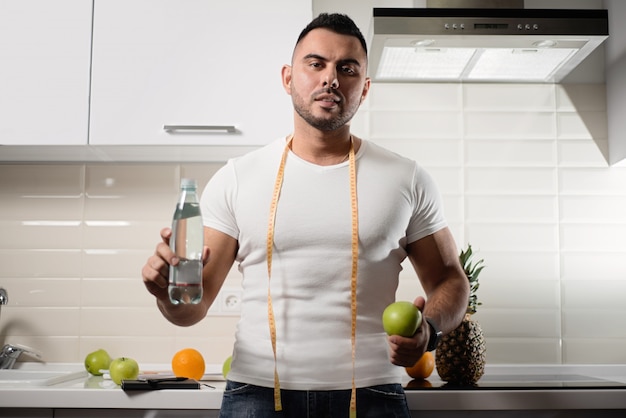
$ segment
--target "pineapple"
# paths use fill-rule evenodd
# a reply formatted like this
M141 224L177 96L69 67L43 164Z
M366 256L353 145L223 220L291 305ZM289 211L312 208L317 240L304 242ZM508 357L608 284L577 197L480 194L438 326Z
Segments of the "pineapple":
M468 243L467 251L461 251L459 258L470 284L470 294L466 314L461 324L454 330L442 338L436 349L436 369L441 379L453 385L473 385L483 376L486 359L486 347L483 332L479 323L473 320L471 316L476 313L477 307L482 304L477 300L476 292L479 286L478 277L484 267L483 260L473 263L472 259L473 255L471 245Z

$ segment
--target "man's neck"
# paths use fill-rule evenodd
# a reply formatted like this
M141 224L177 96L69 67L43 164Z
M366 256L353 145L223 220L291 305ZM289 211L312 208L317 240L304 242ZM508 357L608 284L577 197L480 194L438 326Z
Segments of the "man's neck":
M360 145L360 139L353 137L350 133L349 129L339 131L327 132L318 132L314 134L304 131L296 131L293 136L291 147L292 152L301 158L314 164L325 166L338 164L347 161L352 141L356 151Z

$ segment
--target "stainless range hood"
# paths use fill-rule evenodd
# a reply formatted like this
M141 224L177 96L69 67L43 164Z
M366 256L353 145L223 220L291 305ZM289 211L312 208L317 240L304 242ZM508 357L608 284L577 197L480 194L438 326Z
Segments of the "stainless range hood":
M476 8L374 8L369 44L370 52L370 76L374 82L403 82L558 83L608 37L608 10L523 9L499 8L494 9Z

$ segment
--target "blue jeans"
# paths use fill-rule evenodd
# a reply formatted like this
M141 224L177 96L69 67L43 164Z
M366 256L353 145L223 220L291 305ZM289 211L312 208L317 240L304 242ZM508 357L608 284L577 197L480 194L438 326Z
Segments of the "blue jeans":
M274 395L273 388L269 388L235 382L227 381L219 417L224 418L348 418L351 390L311 391L281 390L281 397L283 409L280 413L274 410ZM402 386L398 384L386 384L357 389L357 418L410 418L410 414Z

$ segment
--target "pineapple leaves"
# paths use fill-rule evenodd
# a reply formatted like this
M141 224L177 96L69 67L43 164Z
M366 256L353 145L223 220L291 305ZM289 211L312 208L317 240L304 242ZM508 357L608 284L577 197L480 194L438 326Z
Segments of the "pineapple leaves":
M485 266L483 264L485 260L481 259L474 263L472 259L474 255L472 249L471 244L468 244L467 249L460 252L459 259L470 285L470 293L467 311L468 314L475 314L478 306L482 305L482 303L477 301L477 291L479 287L478 277Z

